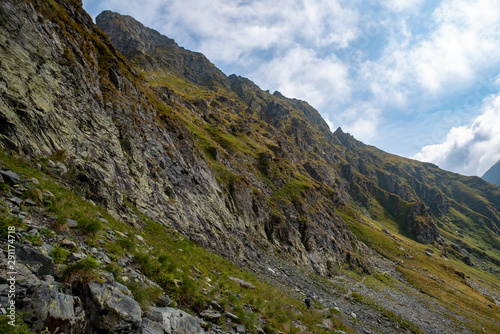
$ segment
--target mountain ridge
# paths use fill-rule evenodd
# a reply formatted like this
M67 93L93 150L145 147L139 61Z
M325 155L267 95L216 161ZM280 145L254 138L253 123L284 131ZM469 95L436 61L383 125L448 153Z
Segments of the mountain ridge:
M152 32L132 18L106 11L96 19L101 29L96 27L77 1L16 2L8 0L0 6L5 25L1 28L2 48L0 144L3 150L24 156L42 169L57 166L54 177L80 192L82 197L104 206L115 219L125 222L138 231L144 230L146 218L156 221L200 245L272 281L278 280L270 266L281 263L283 268L299 268L309 274L294 269L282 270L290 274L278 276L282 287L298 286L321 296L332 309L335 304L329 292L311 287L329 283L344 284L345 276L364 276L354 286L362 286L365 278L384 284L384 273L390 272L392 285L417 295L418 288L434 295L436 286L447 293L437 297L448 308L457 303L442 277L451 281L455 289L474 295L468 282L465 276L479 274L487 289L495 290L495 273L499 265L500 191L484 181L444 171L433 165L392 155L362 143L340 129L332 133L317 111L306 102L263 91L248 79L233 75L227 77L202 55L181 48L171 39L154 34L161 45L142 43L138 38ZM376 307L371 299L376 288L345 305L363 311L362 325L345 316L359 331L374 327L381 330L380 317L370 317L370 312L381 313L379 304L388 296L378 295ZM383 307L428 331L436 330L440 323L426 324L391 304ZM445 321L445 316L420 309L421 314ZM491 326L499 320L488 314L484 324ZM447 323L462 326L459 314ZM397 332L398 321L393 318L389 332ZM491 296L489 307L497 309ZM318 280L312 273L320 275L325 281ZM473 303L483 314L485 309Z

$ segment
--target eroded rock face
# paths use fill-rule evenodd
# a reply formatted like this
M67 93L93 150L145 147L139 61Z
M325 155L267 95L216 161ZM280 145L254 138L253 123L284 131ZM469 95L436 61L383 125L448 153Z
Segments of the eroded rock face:
M150 218L172 227L202 246L215 251L237 263L248 261L258 262L263 250L285 254L292 260L323 275L333 272L335 266L345 263L352 244L360 244L335 211L336 203L313 189L307 203L297 206L287 203L278 208L283 212L278 225L274 225L266 198L274 198L274 187L283 188L288 181L288 175L273 179L276 185L268 185L255 177L256 171L238 165L238 161L219 149L219 159L241 179L253 180L230 185L221 184L188 129L177 119L155 109L160 100L196 117L212 110L240 110L244 107L231 98L220 95L212 101L188 101L166 89L153 91L95 27L90 17L73 2L59 0L54 3L62 7L64 20L54 21L45 13L53 11L44 1L37 11L31 3L10 0L0 3L0 15L3 23L0 30L2 63L0 93L0 144L30 157L50 156L57 153L62 159L53 171L84 188L86 198L107 207L114 216L140 228L140 222L124 201L131 203ZM156 36L148 45L137 44L142 35L132 35L124 46L124 51L135 48L142 52L153 50L158 59L169 49L172 62L159 62L162 68L170 66L193 82L200 83L212 82L229 87L229 80L203 56L183 49L141 25L142 32ZM260 91L258 104L272 105L288 114L288 108L302 108L311 114L313 109L294 101ZM285 140L279 139L283 148L276 144L276 154L297 161L299 156ZM300 131L308 131L308 139L301 142L305 150L313 146L307 124L300 123ZM310 212L309 204L320 201L329 208L317 213ZM234 131L246 131L247 127L243 124ZM256 195L252 188L262 189L262 195ZM72 25L63 22L69 19L79 23ZM116 31L118 41L123 31ZM252 156L246 158L252 163Z
M427 244L437 240L439 236L439 232L436 224L430 212L430 210L425 204L420 202L413 205L409 213L407 221L407 228L410 233L414 235L417 241L424 244Z

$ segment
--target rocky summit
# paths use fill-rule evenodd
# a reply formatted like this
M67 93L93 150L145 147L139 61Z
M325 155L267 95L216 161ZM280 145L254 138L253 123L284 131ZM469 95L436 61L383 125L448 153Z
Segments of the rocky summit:
M16 333L497 333L500 325L500 188L479 178L447 172L434 165L391 155L359 141L339 128L334 133L309 103L264 91L247 78L222 73L204 55L184 49L173 40L129 17L105 10L94 23L77 0L1 0L0 5L0 241L3 251L0 255L0 332Z

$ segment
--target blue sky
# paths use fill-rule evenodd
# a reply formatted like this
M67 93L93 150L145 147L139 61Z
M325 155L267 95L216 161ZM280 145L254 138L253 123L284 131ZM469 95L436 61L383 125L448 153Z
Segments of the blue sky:
M496 0L450 0L436 1L414 0L344 0L276 0L272 2L261 0L140 0L83 0L84 7L94 19L104 9L132 16L146 25L175 40L180 46L203 53L227 75L234 73L249 78L265 90L279 91L286 96L305 100L318 110L334 131L339 126L360 140L388 152L434 163L445 169L468 175L481 175L500 158L500 3Z

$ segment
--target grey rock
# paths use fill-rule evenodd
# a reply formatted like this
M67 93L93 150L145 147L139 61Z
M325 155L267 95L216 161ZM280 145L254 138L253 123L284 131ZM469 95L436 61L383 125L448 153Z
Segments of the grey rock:
M28 183L32 183L38 185L41 183L37 180L39 179L37 179L33 177L34 178L27 179L26 182Z
M206 310L205 310L200 313L200 317L204 318L205 320L212 321L217 321L222 315L218 312L212 309L208 309Z
M19 175L15 172L10 170L0 170L0 174L2 177L5 183L9 184L10 185L14 185L19 184L20 180L20 179Z
M60 245L65 248L72 249L77 247L76 243L70 240L66 239L65 239L63 240L62 240Z
M78 227L78 222L72 219L67 218L66 223L69 228L74 228Z
M54 274L54 263L52 259L48 256L41 253L30 247L26 246L16 247L16 254L18 261L24 264L37 268L37 274L41 277Z
M102 283L90 282L85 287L85 296L84 298L87 315L91 329L90 333L123 333L138 332L141 327L141 309L137 302L133 299L129 290L124 286L116 282L108 283Z
M233 320L238 320L239 318L238 316L232 313L226 311L225 313L224 311L224 315L229 318Z
M233 277L229 277L229 279L236 282L240 284L240 286L244 288L251 289L255 290L257 288L254 285L246 281L242 280L238 278Z
M70 261L79 261L87 258L87 255L83 253L71 253L68 258L69 258Z
M49 256L49 255L53 248L53 246L45 243L39 247L39 251L43 254L47 256Z
M28 233L34 236L37 235L39 235L39 233L37 229L34 228L30 230L29 229Z
M160 296L157 300L156 304L158 305L156 306L162 307L171 306L174 301L172 299L167 296Z
M153 321L147 318L143 318L142 321L142 326L141 328L142 334L165 334L165 332L161 323Z
M16 273L15 278L18 283L26 281L36 281L37 278L31 271L27 266L18 261L17 261L15 265L15 271ZM9 278L12 277L8 273L13 271L6 259L2 259L0 262L0 284L7 283Z
M9 200L10 202L18 205L22 204L23 200L19 198L14 196L14 197L9 198Z
M24 200L25 204L32 206L36 206L37 204L36 202L28 198L27 200L26 198L25 202Z
M55 332L59 328L58 332L73 333L80 333L85 332L86 324L85 315L80 298L58 292L57 286L48 283L43 281L37 281L32 284L28 284L28 289L27 294L30 298L20 300L20 314L26 313L25 321L31 324L34 331L40 331L46 328L51 332Z
M104 253L102 252L98 252L97 254L97 258L101 261L106 264L111 264L112 262L110 258Z
M237 333L245 333L245 329L244 325L238 325L236 328Z
M161 325L161 326L165 333L188 333L197 334L206 333L202 326L202 322L200 319L196 318L181 310L168 307L166 308L151 307L146 313L146 318Z

